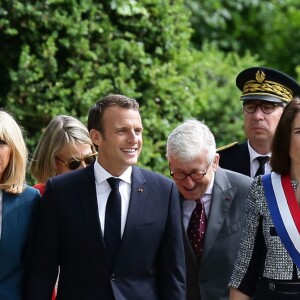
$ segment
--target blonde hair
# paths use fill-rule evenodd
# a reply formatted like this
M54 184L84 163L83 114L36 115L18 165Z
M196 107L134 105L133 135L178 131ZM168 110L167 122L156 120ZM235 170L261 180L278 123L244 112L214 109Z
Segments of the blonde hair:
M51 120L40 139L40 140L35 150L29 166L29 170L33 176L37 179L39 183L45 183L50 178L56 175L55 166L55 157L66 145L74 145L78 142L91 145L92 152L96 152L94 146L91 140L86 126L77 119L73 117L65 115L59 115Z
M24 189L25 185L26 171L26 167L28 156L28 151L26 146L21 128L10 114L0 109L0 136L7 144L10 148L10 159L8 164L3 174L0 184L0 188L10 193L16 194L20 194Z

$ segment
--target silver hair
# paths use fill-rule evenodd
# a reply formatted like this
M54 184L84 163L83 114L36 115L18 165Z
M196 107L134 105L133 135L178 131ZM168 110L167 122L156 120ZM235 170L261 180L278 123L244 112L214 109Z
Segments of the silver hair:
M199 121L195 119L188 119L174 129L167 139L167 146L166 150L168 159L171 156L183 161L189 161L194 159L200 155L206 155L207 163L210 164L213 162L216 152L216 146L215 139L212 133L208 127L203 121Z

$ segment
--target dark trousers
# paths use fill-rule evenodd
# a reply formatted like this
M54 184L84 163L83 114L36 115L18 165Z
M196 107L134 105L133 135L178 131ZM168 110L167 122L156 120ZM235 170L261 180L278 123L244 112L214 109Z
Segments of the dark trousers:
M272 280L265 278L261 278L260 280L253 299L256 300L300 300L300 282L284 281Z

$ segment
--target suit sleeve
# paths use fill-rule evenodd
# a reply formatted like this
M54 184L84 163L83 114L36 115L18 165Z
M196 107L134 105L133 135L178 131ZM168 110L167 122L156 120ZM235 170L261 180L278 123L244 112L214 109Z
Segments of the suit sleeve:
M159 278L160 299L169 300L181 300L185 299L185 264L184 247L183 243L181 217L178 192L173 182L172 181L171 191L169 197L169 205L168 216L164 234L160 247L158 272Z
M58 221L55 203L52 193L52 182L50 179L47 184L46 190L44 195L40 201L37 214L37 221L35 227L31 251L29 259L28 269L25 282L25 300L50 300L58 273Z

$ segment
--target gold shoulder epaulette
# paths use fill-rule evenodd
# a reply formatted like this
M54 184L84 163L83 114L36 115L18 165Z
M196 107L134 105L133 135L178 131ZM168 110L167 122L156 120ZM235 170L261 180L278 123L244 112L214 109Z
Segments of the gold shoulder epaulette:
M217 152L227 149L237 144L238 144L238 142L234 142L220 147L218 149L217 147Z

